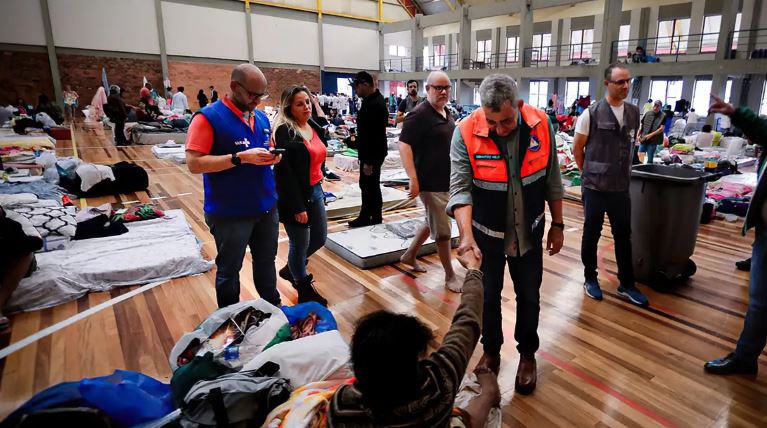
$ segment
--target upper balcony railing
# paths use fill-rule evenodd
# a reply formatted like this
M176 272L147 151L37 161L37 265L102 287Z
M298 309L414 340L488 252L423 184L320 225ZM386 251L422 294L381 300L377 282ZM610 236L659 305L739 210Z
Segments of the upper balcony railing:
M612 62L635 63L672 62L713 59L718 47L719 33L703 33L699 34L656 37L652 38L619 40L612 43L611 58Z
M601 42L536 47L525 49L524 58L524 67L542 67L599 64L599 59L601 46Z
M385 72L392 72L435 71L447 71L459 69L458 54L450 54L448 55L435 55L424 57L416 57L415 66L413 66L413 62L411 58L407 57L389 59L380 61L380 71Z
M494 54L481 53L477 55L477 59L472 60L468 59L464 60L463 65L463 69L498 69L518 67L520 66L520 52L517 50L508 50L506 53Z
M731 32L729 37L731 41L732 50L727 58L731 59L767 59L767 28L760 28L758 29L752 29L736 31Z

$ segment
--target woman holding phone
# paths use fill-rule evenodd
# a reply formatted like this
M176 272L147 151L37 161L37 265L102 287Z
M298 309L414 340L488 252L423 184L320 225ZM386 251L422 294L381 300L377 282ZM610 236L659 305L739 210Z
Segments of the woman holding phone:
M327 219L322 185L323 177L322 166L327 154L324 130L322 127L328 124L315 96L304 86L292 86L283 91L277 118L274 125L275 148L284 150L283 160L274 168L277 191L280 222L284 224L289 240L288 264L279 271L280 277L291 282L298 292L298 302L315 301L327 306L327 300L318 293L314 287L313 276L307 272L308 257L324 246L327 235ZM317 117L312 119L312 108L316 109Z

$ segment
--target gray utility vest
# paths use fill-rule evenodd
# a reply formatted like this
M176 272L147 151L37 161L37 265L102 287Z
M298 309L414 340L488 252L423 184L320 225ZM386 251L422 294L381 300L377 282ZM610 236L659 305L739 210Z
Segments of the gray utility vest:
M639 111L637 106L629 103L624 103L623 127L620 126L607 100L603 99L589 107L590 121L589 137L585 149L585 157L582 174L582 182L584 187L594 190L608 192L624 192L629 190L634 146L634 141L639 123Z

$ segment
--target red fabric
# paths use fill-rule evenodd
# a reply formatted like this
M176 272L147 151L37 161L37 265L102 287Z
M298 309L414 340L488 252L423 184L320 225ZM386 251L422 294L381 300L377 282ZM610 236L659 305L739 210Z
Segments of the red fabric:
M187 132L186 149L204 154L210 154L213 143L213 129L206 117L201 114L196 114L191 122ZM226 96L221 100L231 111L245 123L242 113ZM254 126L254 116L250 115L248 123L252 130Z
M327 155L327 150L315 130L313 134L311 141L304 140L310 156L310 172L309 176L310 184L314 185L320 182L323 178L321 167Z

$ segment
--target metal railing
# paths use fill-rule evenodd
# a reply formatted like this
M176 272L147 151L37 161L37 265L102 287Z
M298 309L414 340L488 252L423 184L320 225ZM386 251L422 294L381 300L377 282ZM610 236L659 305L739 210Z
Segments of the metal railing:
M498 69L518 67L520 66L520 52L517 50L510 50L504 53L492 54L484 56L480 56L476 59L466 59L463 63L463 69Z
M424 57L416 57L416 67L417 71L447 71L459 69L459 65L458 54L449 54L444 55L435 55Z
M728 59L767 59L767 28L757 28L730 32L729 37L731 49L730 55L727 56Z
M601 42L594 42L590 43L573 44L537 47L525 49L524 56L524 67L544 67L574 65L590 65L599 63L599 59L601 46Z
M719 40L719 33L701 33L699 34L657 37L651 38L618 40L612 43L611 56L611 62L635 63L658 62L677 62L695 55L716 54ZM643 48L644 54L637 52L637 48Z
M383 60L380 61L380 72L410 72L414 71L412 65L412 61L410 57L404 57L402 58L395 58Z

